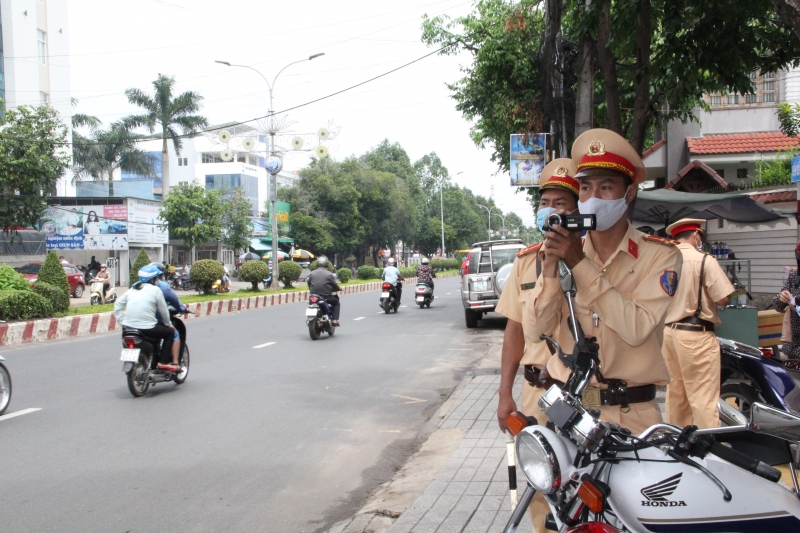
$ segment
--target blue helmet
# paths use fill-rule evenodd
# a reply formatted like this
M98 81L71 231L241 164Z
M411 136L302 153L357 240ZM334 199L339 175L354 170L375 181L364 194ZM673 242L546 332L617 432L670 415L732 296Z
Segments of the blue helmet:
M165 268L162 263L153 262L148 265L149 266L151 266L157 268L162 275L165 271Z
M145 283L155 278L161 274L161 272L158 268L151 264L147 264L138 271L138 278L140 282Z

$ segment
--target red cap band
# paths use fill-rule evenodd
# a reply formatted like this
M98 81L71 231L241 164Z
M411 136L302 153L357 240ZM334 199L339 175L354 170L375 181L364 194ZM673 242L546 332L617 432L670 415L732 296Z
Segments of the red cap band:
M543 190L549 187L554 186L565 188L577 195L579 195L579 181L570 176L556 176L554 175L546 181L546 183L539 190Z
M602 154L593 155L590 153L583 155L580 163L577 167L579 171L588 168L607 168L621 172L626 175L631 179L635 181L636 170L632 163L623 157L605 150Z
M671 234L673 237L683 232L688 231L702 231L700 225L696 223L689 223L677 226L671 230Z

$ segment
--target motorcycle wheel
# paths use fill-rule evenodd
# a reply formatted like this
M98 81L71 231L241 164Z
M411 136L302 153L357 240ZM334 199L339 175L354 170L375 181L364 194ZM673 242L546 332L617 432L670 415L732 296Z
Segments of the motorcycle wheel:
M189 351L188 344L185 343L181 361L182 371L174 376L174 380L176 384L181 384L185 382L187 378L189 372L190 362L190 355Z
M418 304L421 310L422 309L425 307L425 303L423 302L421 302Z
M334 336L335 330L336 328L331 325L329 328L328 333L330 337Z
M391 304L389 300L388 299L383 301L383 307L385 314L389 314L391 309Z
M720 390L720 398L722 399L748 417L749 417L752 404L756 402L762 401L759 394L756 389L749 385L742 383L732 383L723 385Z
M320 331L317 325L316 320L312 320L308 325L309 327L309 334L312 340L318 340L320 337Z
M100 298L97 296L92 296L90 300L90 304L93 305L100 305Z
M128 374L127 377L128 386L131 393L134 397L141 397L146 393L149 387L149 384L147 380L148 371L150 364L150 357L141 353L139 359Z
M12 384L9 372L5 366L0 362L0 416L4 413L10 402L12 390Z
M429 301L427 302L425 303L427 304L425 304L427 308L430 308L431 304L431 302Z

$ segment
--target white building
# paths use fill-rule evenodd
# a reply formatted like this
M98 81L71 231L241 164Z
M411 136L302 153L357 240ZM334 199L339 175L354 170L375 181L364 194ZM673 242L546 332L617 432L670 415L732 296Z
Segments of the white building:
M72 114L70 80L69 51L69 33L67 11L67 0L3 0L0 4L0 31L2 35L0 55L0 96L4 99L6 108L13 108L23 105L49 104L59 112L63 121L71 131L71 118ZM57 184L57 194L61 196L75 196L75 188L71 184L71 171Z

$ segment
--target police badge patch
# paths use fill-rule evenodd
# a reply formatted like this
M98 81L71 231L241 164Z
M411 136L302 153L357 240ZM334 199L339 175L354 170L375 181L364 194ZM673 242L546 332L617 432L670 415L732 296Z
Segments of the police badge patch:
M677 272L669 270L665 270L660 279L660 284L662 289L671 297L675 294L677 288L678 280Z

